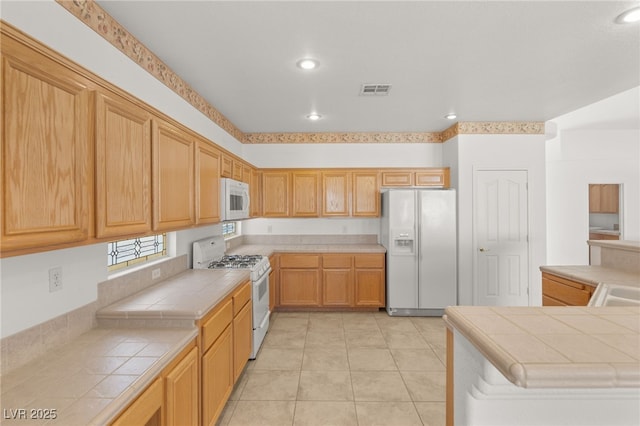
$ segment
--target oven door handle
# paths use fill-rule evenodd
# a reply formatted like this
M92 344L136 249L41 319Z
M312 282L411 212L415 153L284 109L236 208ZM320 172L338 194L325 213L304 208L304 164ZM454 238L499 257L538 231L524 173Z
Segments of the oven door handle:
M269 321L270 313L268 310L267 312L258 328L262 329L266 324Z

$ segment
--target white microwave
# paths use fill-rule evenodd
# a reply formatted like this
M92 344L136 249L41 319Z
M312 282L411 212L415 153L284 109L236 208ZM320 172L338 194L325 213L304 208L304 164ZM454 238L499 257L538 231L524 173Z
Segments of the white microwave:
M249 185L246 183L227 178L221 178L221 187L220 192L221 196L220 211L222 221L229 221L249 218L249 205L250 201L249 196Z

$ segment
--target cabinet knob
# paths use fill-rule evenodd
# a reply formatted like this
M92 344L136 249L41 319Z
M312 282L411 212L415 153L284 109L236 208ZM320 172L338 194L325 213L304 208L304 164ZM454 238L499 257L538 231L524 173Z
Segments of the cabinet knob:
M481 252L490 251L490 249L483 248L479 248L480 253Z

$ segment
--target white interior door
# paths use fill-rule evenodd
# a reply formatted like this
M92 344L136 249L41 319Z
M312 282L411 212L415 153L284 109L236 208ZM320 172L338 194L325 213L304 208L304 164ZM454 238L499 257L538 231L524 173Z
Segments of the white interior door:
M528 219L527 170L476 170L474 176L474 239L476 243L474 291L474 301L476 305L499 306L528 306L529 272L528 257Z

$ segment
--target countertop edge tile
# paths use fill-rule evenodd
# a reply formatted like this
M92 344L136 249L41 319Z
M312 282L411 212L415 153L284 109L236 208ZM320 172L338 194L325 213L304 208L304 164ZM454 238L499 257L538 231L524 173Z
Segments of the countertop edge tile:
M640 387L640 363L620 362L574 362L570 361L546 362L521 361L516 359L503 349L500 344L492 339L491 335L475 325L465 315L472 316L475 307L463 306L454 306L446 308L443 318L447 326L451 330L455 329L463 336L499 371L511 382L520 387L527 388L605 388ZM599 318L597 314L599 308L585 308L585 312L591 314L595 318ZM546 315L543 310L534 308L522 307L523 311L529 310L540 315ZM589 335L576 330L576 335ZM619 308L621 313L626 313L626 308ZM500 312L500 308L491 308L495 312ZM504 308L506 313L515 308ZM536 337L536 333L530 333L532 337ZM547 345L551 349L556 350L553 346Z
M164 368L168 366L173 359L191 342L198 336L198 329L194 328L181 339L173 345L171 349L162 356L123 392L116 397L103 411L93 418L92 424L109 424L136 398L142 393L145 388L149 385L157 378Z
M640 275L632 272L627 272L612 268L596 265L543 265L539 267L541 272L544 272L595 287L602 282L640 286Z

